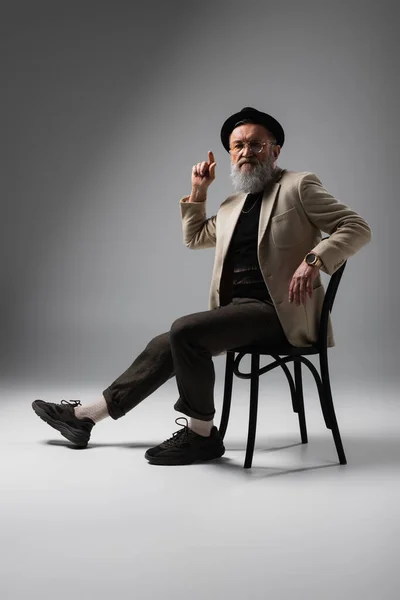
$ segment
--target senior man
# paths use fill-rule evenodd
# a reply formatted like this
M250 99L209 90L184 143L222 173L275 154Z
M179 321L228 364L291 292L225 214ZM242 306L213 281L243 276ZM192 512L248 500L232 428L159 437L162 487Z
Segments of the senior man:
M120 418L172 377L176 378L179 397L173 408L190 418L179 417L185 421L181 428L161 444L147 450L145 457L150 463L164 465L188 464L220 458L225 450L219 431L213 423L215 374L213 358L232 348L259 342L274 344L288 343L294 346L307 346L316 341L324 293L319 270L331 275L352 255L370 240L371 232L367 223L355 212L328 193L314 173L284 170L276 165L285 137L281 124L269 114L247 107L226 119L221 130L221 142L231 157L231 178L236 193L228 197L213 216L206 218L207 189L215 178L216 163L212 152L208 152L208 160L193 165L191 177L191 194L180 200L184 243L191 249L216 247L208 310L182 316L173 322L170 330L153 338L128 369L105 390L99 400L85 407L78 399L57 404L36 400L32 406L38 415L77 446L86 447L93 426L105 417ZM328 346L334 346L332 328L329 322ZM329 238L322 239L321 232L329 233Z

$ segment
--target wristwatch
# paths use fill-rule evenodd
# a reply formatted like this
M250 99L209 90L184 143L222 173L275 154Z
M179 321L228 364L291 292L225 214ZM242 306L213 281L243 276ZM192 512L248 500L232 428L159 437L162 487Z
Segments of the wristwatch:
M322 262L320 258L314 253L311 252L307 254L304 260L310 266L322 267Z

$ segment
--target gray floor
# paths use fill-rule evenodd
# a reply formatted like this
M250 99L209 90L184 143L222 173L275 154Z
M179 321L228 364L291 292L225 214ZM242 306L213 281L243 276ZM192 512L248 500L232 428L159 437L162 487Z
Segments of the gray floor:
M349 465L339 466L331 434L324 426L315 391L306 384L309 445L299 445L298 425L285 388L278 384L262 385L257 441L252 470L243 470L247 417L248 382L237 380L230 425L225 439L226 455L214 463L175 467L151 466L144 458L145 449L160 442L179 428L173 420L180 415L171 408L177 396L173 379L120 421L105 420L94 427L91 445L85 450L74 450L65 439L35 416L29 405L38 396L54 402L64 397L91 399L97 390L68 388L42 389L36 385L1 389L1 524L0 596L3 600L48 599L108 599L227 599L246 598L284 600L291 598L326 600L398 600L399 573L400 409L397 390L370 385L361 389L335 386L335 404ZM217 424L221 405L217 399ZM216 398L220 398L221 390L217 385Z

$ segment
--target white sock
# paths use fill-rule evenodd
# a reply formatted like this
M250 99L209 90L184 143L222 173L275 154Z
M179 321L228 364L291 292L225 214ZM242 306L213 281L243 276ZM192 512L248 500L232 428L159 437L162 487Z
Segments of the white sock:
M76 417L80 419L89 418L96 423L109 416L107 404L103 397L96 402L88 406L78 406L74 409Z
M213 426L213 420L209 421L205 421L197 419L190 417L189 420L189 428L198 434L205 437L209 437Z

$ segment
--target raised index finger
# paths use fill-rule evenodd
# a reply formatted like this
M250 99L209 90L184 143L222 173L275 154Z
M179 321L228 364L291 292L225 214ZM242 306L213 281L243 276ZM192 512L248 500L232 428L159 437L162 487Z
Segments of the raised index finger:
M208 154L209 164L211 164L215 162L214 156L212 151L208 151Z

